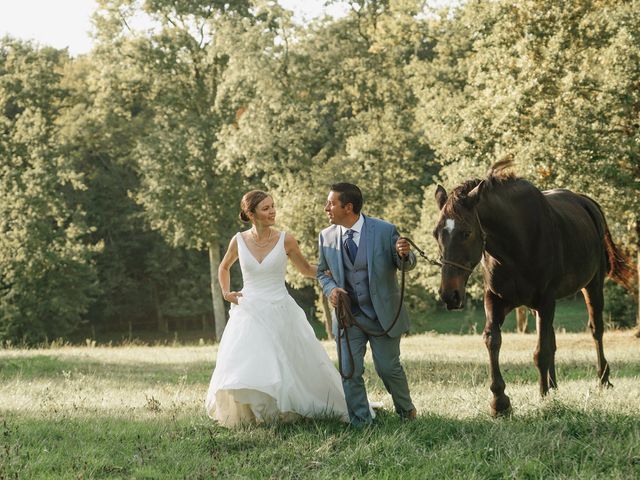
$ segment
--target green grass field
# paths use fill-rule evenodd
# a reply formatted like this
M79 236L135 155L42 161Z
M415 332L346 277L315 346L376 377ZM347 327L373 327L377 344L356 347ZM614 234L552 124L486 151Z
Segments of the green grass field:
M531 359L536 335L504 334L501 360L514 410L510 418L490 418L486 350L479 335L455 335L423 334L403 338L403 359L419 414L416 422L403 423L392 413L391 402L368 359L366 375L370 398L386 405L373 427L357 432L333 420L302 421L298 423L254 426L236 430L222 429L204 415L203 402L216 354L216 346L149 347L139 346L103 347L68 347L34 350L0 349L0 478L123 478L351 478L480 478L640 478L640 341L627 332L609 332L604 342L612 370L613 389L601 390L597 387L593 343L586 333L560 333L557 338L559 390L543 400L538 397L537 375ZM335 361L333 343L323 343Z

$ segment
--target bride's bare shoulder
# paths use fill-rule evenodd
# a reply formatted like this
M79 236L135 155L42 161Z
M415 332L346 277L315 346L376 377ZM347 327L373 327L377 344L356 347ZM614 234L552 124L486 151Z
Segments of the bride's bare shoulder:
M294 235L289 232L284 232L284 243L287 250L297 247L298 243L296 237L295 239Z
M238 236L242 234L239 233L230 238L228 249L228 250L233 251L237 251L238 247Z

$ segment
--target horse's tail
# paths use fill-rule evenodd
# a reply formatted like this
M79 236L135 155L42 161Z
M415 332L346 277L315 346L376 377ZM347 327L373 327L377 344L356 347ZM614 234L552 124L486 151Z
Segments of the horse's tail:
M609 272L607 273L610 278L620 284L631 293L635 293L634 282L637 276L636 270L631 264L627 256L623 254L613 241L605 220L605 235L604 239L605 247L609 262Z
M629 259L614 243L609 230L604 213L600 205L594 200L584 195L582 196L588 199L598 208L603 222L604 230L604 245L607 256L609 267L608 276L617 283L621 285L631 293L635 294L634 282L637 277L637 272L635 267L633 267Z

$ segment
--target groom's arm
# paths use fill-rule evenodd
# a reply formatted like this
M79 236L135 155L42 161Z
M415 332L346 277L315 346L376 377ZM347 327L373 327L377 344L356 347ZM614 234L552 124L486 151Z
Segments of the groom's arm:
M391 248L394 262L397 268L401 270L403 260L398 253L396 248L396 244L400 236L395 226L393 226L393 231L391 237ZM417 264L417 260L415 254L410 250L407 255L407 259L405 263L405 271L409 271L415 268Z
M329 297L332 291L336 288L339 288L332 276L325 273L326 271L330 271L330 269L324 254L323 243L323 238L321 233L319 239L319 257L317 273L317 277L323 290L325 296Z

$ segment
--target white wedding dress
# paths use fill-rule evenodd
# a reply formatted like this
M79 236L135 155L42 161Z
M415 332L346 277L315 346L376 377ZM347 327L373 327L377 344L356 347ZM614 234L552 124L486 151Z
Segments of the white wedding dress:
M281 420L287 421L302 417L330 416L349 421L340 376L315 334L303 311L288 293L285 286L287 258L284 246L285 233L281 232L277 244L260 264L248 249L241 234L237 234L238 253L244 284L238 306L232 303L229 320L220 343L215 367L206 399L206 410L209 416L227 427L245 423Z

